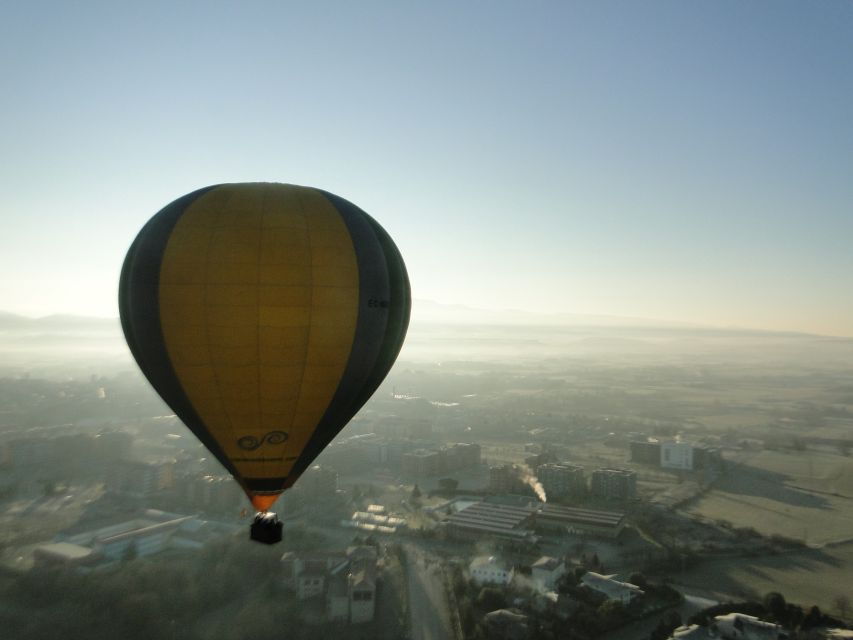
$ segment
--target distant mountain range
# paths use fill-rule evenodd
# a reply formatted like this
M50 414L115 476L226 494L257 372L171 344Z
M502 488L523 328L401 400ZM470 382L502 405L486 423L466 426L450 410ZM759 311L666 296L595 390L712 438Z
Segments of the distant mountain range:
M552 314L511 309L490 310L459 305L440 303L428 300L415 299L413 303L412 316L414 322L429 324L478 324L532 326L640 327L665 327L700 328L704 325L655 319L603 315L579 314Z
M556 314L540 313L515 309L486 309L417 299L412 302L411 330L430 325L489 326L592 328L605 330L632 329L642 331L668 331L676 334L681 333L747 335L807 336L812 334L790 331L768 331L735 327L720 327L668 320L616 316L561 313ZM41 335L58 334L83 334L121 337L121 324L118 318L103 318L62 314L33 318L0 310L0 338L4 333L8 339L12 334Z
M694 363L725 358L733 362L788 363L784 366L802 366L810 362L820 362L822 366L848 367L853 355L853 338L837 338L799 333L723 328L640 318L570 314L546 314L512 310L488 310L415 299L410 330L400 360L411 362L533 360L568 357L600 362L683 362L685 358ZM48 377L136 370L122 333L118 318L90 317L60 314L34 318L0 311L0 376L25 372Z
M491 310L460 305L440 303L428 300L417 299L412 302L412 329L425 325L472 325L550 327L628 328L651 330L691 331L720 333L742 334L809 335L804 333L754 330L733 327L719 327L683 322L644 318L602 315L570 314L550 314L511 309ZM6 333L47 334L114 333L121 336L119 319L58 314L36 318L0 311L0 332Z
M71 315L57 314L36 318L32 318L7 312L0 311L0 331L19 330L41 330L46 331L89 330L100 331L119 328L120 324L118 318L105 318Z

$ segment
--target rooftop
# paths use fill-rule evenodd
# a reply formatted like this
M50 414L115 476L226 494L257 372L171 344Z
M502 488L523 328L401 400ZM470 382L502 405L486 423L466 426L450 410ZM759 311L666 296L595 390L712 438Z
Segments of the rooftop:
M543 556L536 561L532 566L535 569L542 569L552 571L557 568L562 564L562 561L552 557L548 556Z
M538 517L549 519L559 519L568 521L594 525L616 527L620 525L626 514L620 512L586 509L560 506L546 503L540 506L538 510Z
M494 556L478 556L472 560L469 566L471 570L484 567L492 567L505 570L507 568L507 564L502 560Z
M46 544L38 546L36 551L47 554L67 560L78 560L89 557L93 554L93 550L89 548L65 542Z

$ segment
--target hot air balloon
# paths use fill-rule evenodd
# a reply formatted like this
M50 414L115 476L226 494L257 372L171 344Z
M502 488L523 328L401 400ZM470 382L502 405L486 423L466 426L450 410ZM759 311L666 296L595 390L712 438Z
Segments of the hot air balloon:
M383 228L361 209L340 197L315 188L274 183L217 184L183 196L159 211L140 231L125 257L119 287L121 325L131 352L150 383L184 423L236 479L257 511L251 538L270 543L281 540L281 523L268 510L277 497L292 485L378 388L399 353L408 325L411 300L407 273L398 249Z

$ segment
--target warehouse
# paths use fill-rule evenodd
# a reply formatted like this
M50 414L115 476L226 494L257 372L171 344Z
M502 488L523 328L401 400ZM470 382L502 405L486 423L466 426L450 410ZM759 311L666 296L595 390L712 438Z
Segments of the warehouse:
M625 525L625 514L620 512L576 508L554 505L545 503L538 508L535 519L537 529L549 532L555 531L589 535L614 539L618 537Z
M522 507L480 502L475 502L447 518L445 525L450 536L457 538L477 539L486 536L490 536L514 540L533 540L532 529L535 510L530 507Z

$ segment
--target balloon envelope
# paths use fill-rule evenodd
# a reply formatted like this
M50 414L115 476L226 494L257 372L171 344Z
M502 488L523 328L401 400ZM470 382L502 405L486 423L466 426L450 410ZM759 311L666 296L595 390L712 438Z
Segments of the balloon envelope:
M127 342L142 371L167 404L240 483L258 510L265 511L282 491L289 487L377 389L399 353L409 323L410 286L403 260L392 240L376 221L348 201L318 189L284 184L251 183L214 185L191 193L162 208L141 230L125 257L119 288L120 315Z

